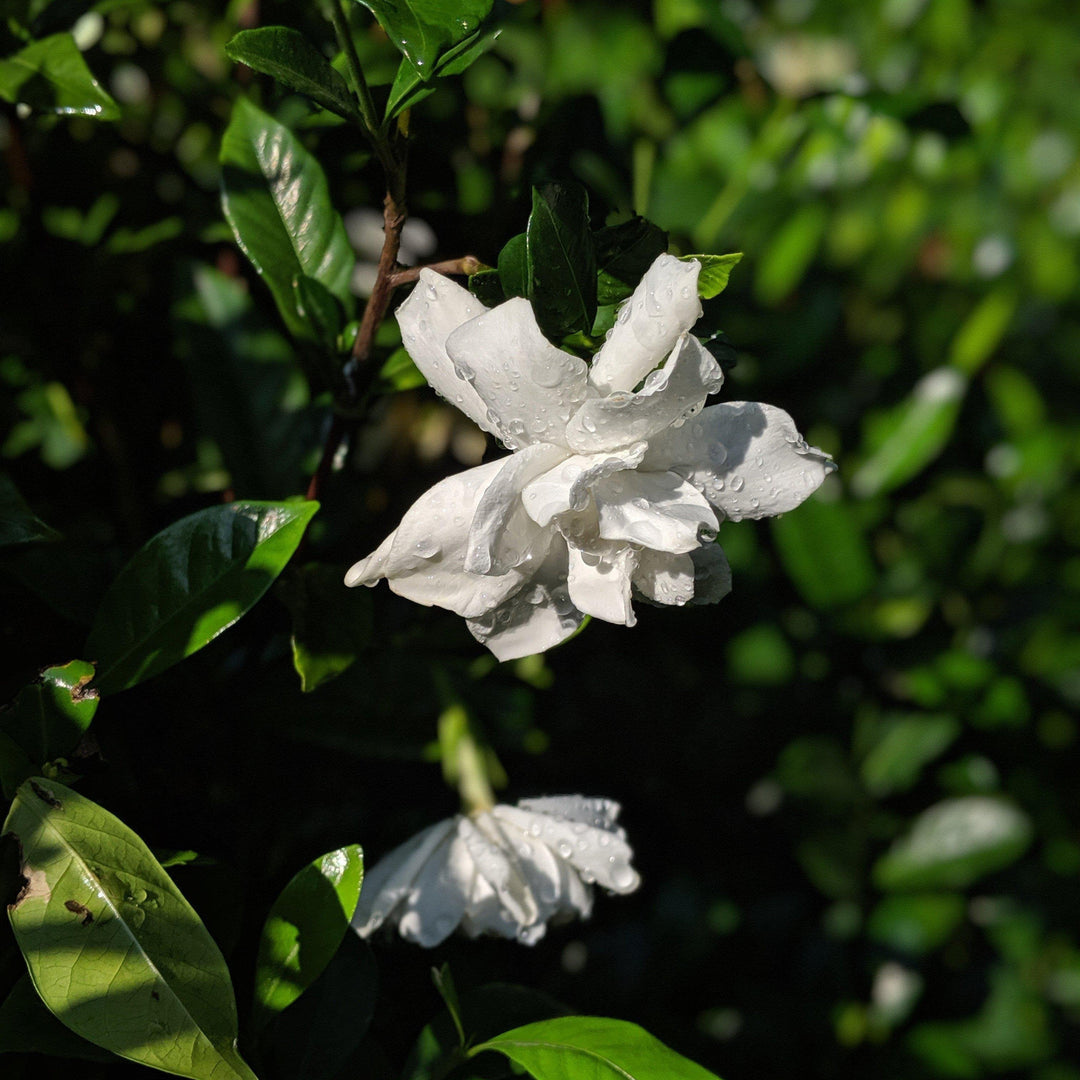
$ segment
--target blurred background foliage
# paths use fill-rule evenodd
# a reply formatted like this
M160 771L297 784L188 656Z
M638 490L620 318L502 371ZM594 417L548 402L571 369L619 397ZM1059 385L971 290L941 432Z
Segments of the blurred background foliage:
M462 990L496 979L537 987L581 1011L630 1018L730 1080L763 1076L1080 1079L1080 809L1076 709L1080 699L1080 494L1078 487L1080 148L1080 24L1051 0L777 0L662 0L616 4L530 1L495 8L502 34L480 60L411 111L411 252L423 260L473 254L489 264L526 219L531 184L573 177L591 188L594 226L636 210L670 231L675 250L747 252L707 318L739 352L723 394L786 407L811 441L835 454L841 470L807 505L775 522L722 526L736 590L715 609L642 610L634 631L599 624L548 657L497 667L451 614L417 608L389 593L337 589L342 568L374 547L420 490L494 448L424 387L393 393L392 371L342 470L327 484L306 559L242 625L154 682L102 703L84 787L159 849L196 849L204 857L175 875L228 954L243 1003L262 917L289 876L321 851L359 840L372 858L456 806L438 777L437 717L453 697L476 715L510 779L505 798L576 791L619 798L645 883L633 898L600 898L591 923L555 930L532 951L502 942L455 942L441 950ZM279 498L302 492L317 457L327 398L277 319L269 293L239 257L220 211L217 151L233 100L246 93L298 132L323 163L355 244L363 250L382 191L364 148L310 104L227 62L222 47L238 28L285 22L332 46L315 4L105 1L50 8L121 111L115 122L3 110L0 228L0 456L21 494L62 540L7 549L1 584L4 701L45 665L77 658L97 599L125 558L161 526L224 497ZM438 1000L427 978L432 956L393 942L377 949L383 991L372 1037L398 1063ZM376 84L392 80L397 55L360 6L364 64ZM22 963L6 936L0 945L4 992ZM308 651L305 694L291 662L290 634ZM85 1062L83 1076L121 1076L138 1068ZM40 1058L12 1055L14 1076L40 1075ZM397 344L392 322L380 338L384 358ZM370 1056L349 1075L380 1075Z

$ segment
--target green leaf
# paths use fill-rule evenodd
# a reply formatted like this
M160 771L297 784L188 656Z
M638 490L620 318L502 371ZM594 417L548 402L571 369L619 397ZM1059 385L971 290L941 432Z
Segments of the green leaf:
M886 719L875 743L863 759L861 770L863 781L871 792L878 797L909 788L916 782L924 767L945 751L960 734L960 725L954 717L946 715L913 715Z
M743 257L743 252L720 255L699 254L683 256L681 261L697 260L701 265L698 281L698 294L701 299L711 299L720 294L727 286L731 272Z
M274 1075L281 1080L325 1080L343 1075L369 1075L366 1067L359 1073L342 1072L367 1034L376 1002L378 982L376 965L369 945L353 933L348 932L320 975L301 997L272 1019L260 1040L264 1056L274 1062Z
M588 197L583 187L552 185L533 189L533 202L526 233L529 281L529 294L540 329L553 341L576 331L587 335L592 327L597 308L597 272L595 247L588 216ZM504 279L504 290L510 292Z
M917 816L908 834L899 839L875 865L874 880L881 889L892 890L958 889L966 887L988 873L1001 869L1016 860L1028 848L1034 830L1028 816L1011 804L992 797L974 795L941 801Z
M13 739L0 729L0 790L5 800L13 799L18 786L39 770L39 766L34 763L24 749Z
M909 895L896 894L884 897L871 914L867 924L867 934L870 939L898 951L916 955L923 955L943 945L950 937L963 920L966 904L964 896L953 893L930 893Z
M332 207L326 176L316 159L288 129L244 99L237 100L221 149L223 211L241 249L270 288L285 324L298 338L309 336L308 322L297 311L293 281L304 274L320 282L349 309L351 302L349 284L355 261L341 218Z
M920 379L908 397L881 424L888 432L852 479L852 488L859 496L868 497L890 491L920 473L941 451L952 436L967 387L967 378L954 367L940 367Z
M307 322L310 337L319 344L326 353L332 355L337 352L337 340L342 328L342 311L336 297L317 279L304 275L298 275L293 282L296 312Z
M490 269L475 273L469 277L468 286L471 292L487 307L492 307L502 302L507 298L501 283L501 276L498 269Z
M435 75L438 60L448 49L476 31L480 23L490 12L494 0L359 0L372 12L391 40L413 67L421 80L428 81Z
M403 59L400 64L386 104L385 115L387 121L412 106L435 91L435 85L422 79L410 61ZM465 38L442 55L436 64L435 74L438 78L462 73L491 46L499 32L480 30Z
M427 385L427 381L403 346L399 347L389 356L380 369L379 378L385 392L406 390Z
M39 111L71 115L81 115L106 120L119 119L120 107L94 78L70 33L60 33L33 42L11 56L0 60L0 96L11 103L24 103Z
M0 474L0 548L46 541L59 540L61 535L34 515L9 477L5 474Z
M22 888L7 912L36 990L48 1008L72 1031L101 1047L138 1063L197 1080L253 1080L254 1075L236 1052L237 1020L234 996L225 960L200 920L140 838L105 809L60 784L39 778L21 785L3 829L20 843Z
M866 537L849 504L842 501L829 501L821 495L806 501L797 512L773 519L770 524L780 560L802 597L814 608L825 609L851 604L870 592L877 580L877 572Z
M272 26L240 31L225 46L226 55L231 59L269 76L286 87L306 96L323 108L347 119L357 118L359 113L348 84L343 76L333 68L327 59L302 33L287 27Z
M297 873L276 900L264 924L256 965L254 1006L256 1023L261 1025L295 1001L321 974L337 950L347 930L358 900L363 876L363 855L359 845L350 845L323 855Z
M319 504L312 502L278 503L240 502L209 508L181 519L152 538L124 567L103 598L87 641L87 653L99 664L95 687L107 694L133 687L194 653L234 623L256 603L290 559Z
M34 989L29 976L24 974L17 980L7 997L0 1006L0 1053L37 1053L57 1057L86 1060L107 1063L116 1061L115 1055L80 1037L63 1024L47 1009Z
M94 664L75 659L67 664L43 669L36 683L23 688L9 707L0 713L0 729L22 747L39 768L45 763L71 752L89 726L98 706L98 691L87 686L94 677Z
M777 230L770 245L758 263L755 285L756 296L763 304L771 306L780 302L799 284L815 255L828 223L828 211L823 202L815 201L803 206Z
M478 1045L471 1050L470 1057L488 1049L503 1054L538 1080L694 1080L716 1080L714 1074L670 1049L639 1026L625 1021L595 1017L571 1016L542 1021L514 1029Z
M599 305L614 304L630 296L640 280L656 258L668 249L668 233L640 216L627 221L596 230L595 241L598 275L597 292Z
M362 651L370 646L373 632L373 613L371 596L368 590L348 589L343 586L344 570L339 567L313 563L296 570L282 579L277 589L293 617L292 648L294 666L301 679L301 691L309 692L348 669Z
M504 298L529 296L529 263L526 233L521 233L511 238L502 248L497 259L497 271Z

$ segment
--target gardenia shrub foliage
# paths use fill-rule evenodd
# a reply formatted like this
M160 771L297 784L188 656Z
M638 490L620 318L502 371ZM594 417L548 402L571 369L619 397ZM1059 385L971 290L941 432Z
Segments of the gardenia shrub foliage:
M11 2L0 27L0 151L3 155L1 410L0 569L6 702L0 710L0 899L0 1076L137 1080L149 1070L200 1080L707 1080L716 1076L1080 1078L1066 1051L1080 1045L1080 887L1075 798L1077 622L1055 608L1077 590L1074 436L1058 416L1076 351L1080 169L1064 86L1079 60L1053 15L1037 45L1036 14L957 0L851 6L662 0L630 5L490 0L325 0L299 5ZM1040 396L1031 373L1043 365L1062 381L1061 402ZM1028 107L1010 116L1000 79L1023 82Z

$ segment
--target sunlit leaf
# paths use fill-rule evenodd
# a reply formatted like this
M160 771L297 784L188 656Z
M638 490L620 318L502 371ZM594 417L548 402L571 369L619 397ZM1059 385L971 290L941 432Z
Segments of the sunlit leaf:
M319 504L312 502L282 503L240 502L204 509L173 524L152 538L121 571L103 599L87 641L87 652L99 665L94 687L106 694L133 687L197 651L240 618L261 597L291 557Z
M743 257L743 252L720 255L694 254L682 257L682 261L697 260L701 265L698 281L698 294L703 299L710 299L719 295L727 286L732 271Z
M714 1074L670 1049L639 1026L625 1021L597 1017L569 1016L532 1023L501 1034L472 1048L470 1056L490 1049L503 1054L538 1080L715 1080Z
M70 33L58 33L31 43L13 55L0 60L0 96L11 103L23 103L42 112L79 115L106 120L119 119L120 110L116 102L101 86L91 72Z
M4 834L13 834L21 847L22 889L8 909L11 924L38 994L53 1013L76 1034L123 1057L174 1074L202 1080L253 1080L253 1074L236 1051L237 1015L229 973L221 953L200 920L139 837L105 809L60 784L39 778L22 784L4 826Z
M435 91L433 82L422 78L413 64L404 58L400 64L386 104L385 115L389 120ZM463 73L480 56L489 48L498 35L498 31L479 30L448 49L437 61L434 74L439 78Z
M347 930L358 900L363 876L363 855L359 845L350 845L321 856L296 874L276 900L264 924L256 965L255 988L255 1021L261 1025L294 1002L321 974L337 950Z
M9 707L0 713L0 730L15 740L38 766L70 752L90 725L98 705L98 692L88 686L94 675L94 666L84 661L75 660L65 664L44 669L36 682L24 688Z

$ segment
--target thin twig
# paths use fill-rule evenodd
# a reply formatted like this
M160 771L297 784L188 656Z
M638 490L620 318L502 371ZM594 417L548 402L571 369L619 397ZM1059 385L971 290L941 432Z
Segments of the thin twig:
M466 255L459 258L437 262L420 266L401 269L392 274L390 281L393 288L416 281L422 269L428 269L444 275L470 276L487 267L473 255Z

